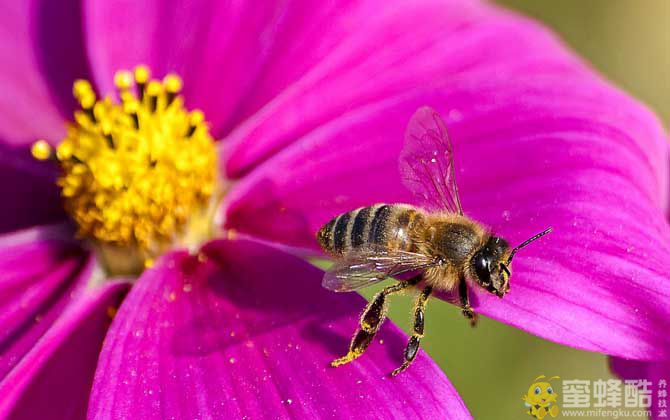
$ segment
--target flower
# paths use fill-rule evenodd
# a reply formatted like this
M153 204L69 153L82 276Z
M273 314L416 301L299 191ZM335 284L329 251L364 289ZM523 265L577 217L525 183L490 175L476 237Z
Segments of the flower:
M638 392L627 392L633 399L631 406L637 407L641 410L648 410L651 414L652 419L666 418L668 414L667 401L667 391L668 381L670 377L670 364L668 361L656 362L643 362L632 360L628 360L617 358L610 358L610 366L612 371L618 376L624 380L624 386L629 387L637 388Z
M670 359L665 359L650 361L640 361L624 357L622 358L611 357L609 360L611 370L618 376L626 381L628 385L638 388L638 397L643 393L650 397L644 401L650 403L646 406L640 404L640 409L648 409L651 413L651 419L667 418L668 414L667 399L668 393L667 388L670 377ZM670 202L665 206L666 211L670 211ZM670 213L668 213L668 220L670 220ZM670 149L670 142L667 147Z
M431 105L446 117L456 147L459 184L466 212L514 241L550 223L556 229L549 242L530 248L516 261L511 293L502 301L474 295L475 309L544 337L576 347L646 360L667 355L667 340L660 328L668 317L668 306L645 304L666 291L661 267L670 252L660 206L667 197L667 156L661 128L649 112L598 78L544 29L518 16L475 2L413 2L301 3L257 3L117 2L14 4L2 19L10 40L0 54L12 64L1 76L9 89L0 102L2 192L12 203L0 210L2 232L64 220L51 166L26 159L25 147L38 138L61 139L63 118L71 116L70 82L82 77L93 81L98 92L112 92L115 71L146 62L158 76L174 71L183 77L186 109L202 108L215 138L225 137L220 163L232 186L223 200L222 219L228 232L295 247L315 248L314 231L335 214L377 201L411 202L411 195L401 187L396 165L406 122L419 105ZM405 337L387 325L380 338L356 363L334 370L325 365L345 348L363 300L354 296L329 294L318 287L321 273L296 257L248 239L212 241L195 256L176 250L159 257L128 291L127 283L111 282L89 289L94 257L60 229L40 227L4 235L0 267L10 280L2 282L3 338L0 414L33 418L56 412L97 417L223 416L358 416L369 411L467 419L467 411L444 375L422 354L408 371L394 380L384 377L397 364Z

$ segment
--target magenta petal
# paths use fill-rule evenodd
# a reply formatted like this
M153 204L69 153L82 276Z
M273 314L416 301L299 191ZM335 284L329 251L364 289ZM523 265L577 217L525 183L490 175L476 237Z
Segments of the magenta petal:
M271 46L276 28L282 25L286 6L283 2L224 2L212 0L196 2L182 0L170 1L121 1L113 2L96 0L86 4L85 11L90 58L97 82L103 92L110 92L113 88L113 75L116 70L133 67L143 63L148 65L159 78L171 71L177 71L184 79L184 96L188 106L202 109L213 126L214 133L220 136L223 131L229 129L239 110L239 106L263 69L262 65Z
M652 414L651 419L667 418L670 414L670 409L668 409L668 403L670 399L670 363L666 361L664 362L644 362L615 358L610 358L610 366L612 370L616 375L625 380L635 381L644 380L649 381L650 385L648 388L652 391L651 405L650 409ZM665 401L665 407L660 403L661 399Z
M226 151L225 169L230 177L237 178L282 148L341 115L443 80L457 83L459 76L487 70L491 74L512 66L520 71L531 62L546 62L565 75L583 72L583 66L558 48L556 41L545 29L477 2L429 0L411 2L401 1L385 2L383 10L375 0L340 4L326 15L305 16L303 25L292 25L289 39L279 38L275 61L268 63L268 71L257 83L259 105L269 100L262 109L247 120L230 135Z
M47 0L7 2L0 15L0 84L3 90L0 101L0 141L11 144L28 144L39 138L46 138L51 141L58 141L65 132L63 118L68 117L75 103L70 90L75 78L87 76L79 16L80 1L71 0L55 2Z
M376 340L366 354L354 363L335 369L327 364L346 349L364 300L356 295L337 295L320 288L321 271L295 257L253 242L239 240L214 242L206 246L200 259L180 253L166 256L142 276L122 305L107 337L96 374L89 410L91 418L283 418L363 418L373 412L380 418L422 417L427 418L470 418L462 401L439 368L422 352L409 370L395 379L387 374L399 364L407 337L392 325L386 325L380 335L383 344Z
M107 283L104 287L89 291L78 299L55 323L4 381L0 382L0 418L23 419L81 419L85 418L89 394L100 350L110 321L110 308L117 308L127 289L127 283Z
M39 162L30 156L28 150L8 150L0 145L0 196L7 198L0 209L0 233L9 232L42 224L46 224L62 221L66 218L56 183L57 168L49 162Z
M44 334L72 301L78 297L85 287L91 272L91 260L79 244L63 234L70 232L60 227L40 227L8 235L0 236L0 272L2 276L0 283L0 379L4 378Z
M668 197L668 157L665 136L656 119L644 108L593 77L567 77L541 64L529 66L528 74L504 66L494 73L484 72L387 101L376 106L348 113L306 136L246 176L230 192L225 216L227 228L287 244L316 248L314 233L324 223L341 212L378 202L412 202L412 196L403 187L396 167L404 130L410 116L419 106L428 105L437 109L446 120L454 143L458 183L465 212L515 244L552 225L555 232L520 252L514 262L511 292L502 300L482 294L475 305L480 312L553 341L588 350L644 360L670 359L670 337L665 333L670 315L670 287L667 264L670 259L670 229L661 210Z
M659 379L665 379L666 381L670 381L670 363L666 362L644 362L619 358L610 358L610 367L616 375L624 379L647 379L651 380L655 383L657 383Z

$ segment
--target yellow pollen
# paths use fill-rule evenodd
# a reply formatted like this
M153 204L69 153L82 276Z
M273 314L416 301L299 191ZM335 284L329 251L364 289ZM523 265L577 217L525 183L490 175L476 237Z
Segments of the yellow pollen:
M150 72L148 68L148 67L141 65L136 67L134 71L135 79L138 84L144 84L149 80L150 76Z
M158 96L161 92L163 88L163 86L159 81L153 80L149 82L147 89L147 94L151 96Z
M80 80L74 81L73 90L74 97L78 100L81 105L83 109L89 109L93 107L96 101L96 97L94 92L89 82L85 80Z
M181 90L182 86L182 80L178 75L174 74L169 74L164 78L163 83L167 91L171 93L177 93Z
M51 157L53 152L51 146L44 140L38 140L32 145L31 150L33 157L39 160L46 160Z
M134 260L130 268L107 267L113 272L139 271L152 265L157 256L174 246L195 246L212 234L212 209L219 197L218 170L216 150L202 112L185 110L183 98L177 94L183 86L178 75L170 74L162 81L150 79L149 68L139 65L133 72L119 71L114 78L121 104L108 97L97 99L90 82L77 79L72 90L81 107L74 115L74 123L68 124L66 136L54 151L45 140L34 142L31 150L34 157L41 160L57 159L61 172L58 181L66 210L77 224L79 237L91 239L108 257L113 260ZM132 258L122 257L126 251L133 253Z
M114 82L116 87L122 92L131 88L133 84L133 78L132 74L128 71L123 70L117 72L114 77Z
M200 111L196 110L191 113L190 118L190 122L193 126L201 124L204 120L204 114Z

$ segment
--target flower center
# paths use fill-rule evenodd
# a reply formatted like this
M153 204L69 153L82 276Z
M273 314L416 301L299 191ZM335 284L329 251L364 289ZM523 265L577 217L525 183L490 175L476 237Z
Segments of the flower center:
M202 112L185 110L183 98L178 94L183 83L177 75L169 74L161 81L150 79L149 69L139 65L133 72L121 71L114 76L121 102L117 103L108 97L98 100L88 80L76 80L72 92L82 107L74 113L74 123L68 124L66 136L54 151L43 139L33 144L32 155L39 159L57 160L61 171L58 181L66 210L78 225L78 236L92 240L99 252L102 263L110 274L138 274L160 254L176 246L195 247L214 234L213 215L220 196L216 150Z

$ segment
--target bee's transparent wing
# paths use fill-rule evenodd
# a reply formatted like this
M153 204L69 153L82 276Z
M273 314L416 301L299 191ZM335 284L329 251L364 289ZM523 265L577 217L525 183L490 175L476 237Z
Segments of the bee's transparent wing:
M402 251L392 251L369 248L363 248L354 250L335 262L325 274L322 283L324 288L338 292L347 292L357 290L379 282L387 278L409 272L425 269L437 264L435 259L422 254Z
M405 143L399 158L399 169L405 185L421 202L429 210L447 210L454 213L463 214L456 182L452 144L449 137L445 123L437 112L429 107L425 106L418 109L411 118L405 133Z

